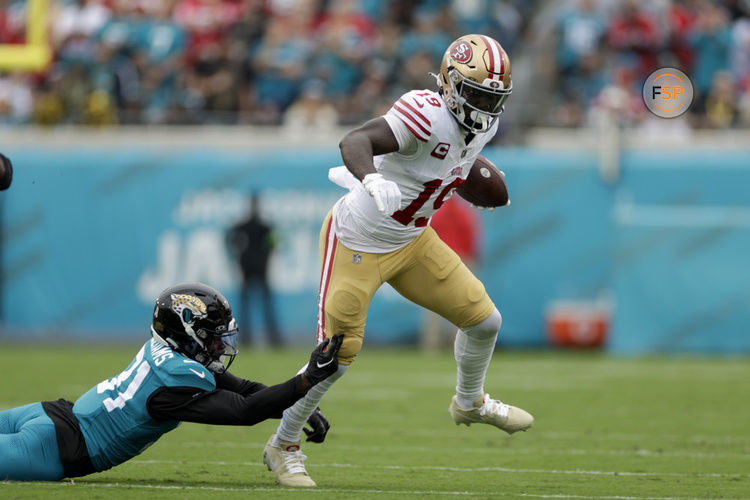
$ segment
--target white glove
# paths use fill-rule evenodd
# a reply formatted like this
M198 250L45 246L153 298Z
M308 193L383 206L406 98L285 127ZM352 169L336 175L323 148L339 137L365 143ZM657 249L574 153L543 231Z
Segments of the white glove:
M369 195L373 197L379 211L388 216L392 215L395 211L399 209L401 201L401 193L396 183L385 179L380 173L372 173L365 176L362 181L365 188Z

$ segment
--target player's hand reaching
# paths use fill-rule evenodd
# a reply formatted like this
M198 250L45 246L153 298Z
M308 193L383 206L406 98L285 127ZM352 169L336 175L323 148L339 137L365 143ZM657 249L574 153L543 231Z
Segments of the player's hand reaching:
M362 181L363 185L370 196L372 196L379 211L388 216L392 215L395 211L399 209L401 201L401 193L396 183L386 179L379 173L372 173L365 176Z
M310 429L304 426L303 430L307 436L306 441L311 442L320 443L324 442L327 433L330 428L330 424L319 408L316 408L307 420L307 424L312 428Z
M337 354L341 346L343 339L343 334L338 334L321 342L313 351L311 355L310 360L304 372L305 377L314 385L328 377L337 371L338 365Z

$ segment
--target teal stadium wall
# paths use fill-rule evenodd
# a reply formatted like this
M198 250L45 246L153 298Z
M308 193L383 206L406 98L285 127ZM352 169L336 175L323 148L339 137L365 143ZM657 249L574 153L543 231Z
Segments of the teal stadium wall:
M288 338L313 343L315 326L318 278L318 231L323 217L343 190L327 181L327 168L341 163L336 149L294 148L282 152L202 147L171 152L162 148L106 147L9 148L16 170L13 188L2 195L4 337L19 340L131 341L145 336L153 301L160 290L176 281L201 280L221 288L232 301L237 299L237 271L225 248L225 230L245 214L248 192L261 191L263 216L276 227L280 247L272 259L271 274L281 325ZM623 151L621 176L613 185L602 181L593 152L494 148L484 153L506 172L512 205L484 215L483 259L478 273L505 318L499 344L510 347L546 346L544 315L549 305L559 300L610 301L614 307L607 349L620 353L681 352L750 352L750 150L730 152L705 151L662 154L651 151ZM385 286L374 299L367 326L367 342L404 343L415 341L423 313Z

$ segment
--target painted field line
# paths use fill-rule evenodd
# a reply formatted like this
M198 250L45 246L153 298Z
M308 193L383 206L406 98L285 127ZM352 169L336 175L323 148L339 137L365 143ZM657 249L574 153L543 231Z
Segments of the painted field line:
M688 436L677 434L664 434L624 433L605 433L603 430L601 434L594 432L550 431L541 431L536 433L542 437L557 439L564 438L578 439L582 438L586 439L613 440L638 440L653 439L655 436L661 439L694 442L704 442L736 444L745 444L749 442L748 436L738 436L726 435L722 436L694 435Z
M600 432L594 430L577 432L573 431L545 431L537 429L529 431L532 435L546 438L561 439L613 440L632 441L653 439L657 433L651 434L641 433L610 433L604 430ZM658 433L660 439L684 442L718 442L732 444L750 444L750 435L739 436L735 435L718 435L714 436L704 435L693 435L689 436L676 434L666 434ZM388 429L365 429L354 427L337 426L335 430L343 434L368 435L383 435L388 436L392 435L392 431ZM435 431L427 429L416 429L408 431L410 435L421 436L435 436Z
M745 459L750 460L750 453L725 453L666 451L656 451L644 449L626 450L599 450L569 449L565 450L531 449L524 448L520 449L511 448L510 451L518 453L527 454L558 455L575 455L580 456L593 455L616 456L650 457L655 458L665 457L672 458L712 458Z
M0 483L17 486L41 486L56 487L63 486L72 487L140 489L183 491L232 492L244 493L261 492L272 492L299 493L303 495L336 493L355 494L379 494L389 496L399 495L403 496L424 495L465 496L481 497L486 496L488 492L462 491L414 490L347 489L325 488L303 488L267 487L225 487L173 485L113 483L103 483L79 481L53 482L10 482L4 481ZM512 493L505 494L493 492L492 497L504 496L514 498L520 497L531 498L574 499L609 500L699 500L698 498L688 497L652 497L607 495L601 496L554 494Z
M696 477L719 478L750 478L750 474L736 473L698 473L676 472L644 472L610 471L575 469L538 469L495 467L462 467L419 465L368 465L332 463L324 464L318 463L309 465L314 468L319 467L391 470L425 470L455 472L496 472L544 474L583 475L641 477ZM153 464L187 464L225 466L266 466L260 462L196 461L172 460L141 460L135 459L128 463Z
M667 451L662 452L644 449L624 450L602 450L564 449L558 450L510 447L506 448L491 447L475 448L454 448L450 449L455 452L497 454L498 451L506 451L510 453L529 454L573 456L598 455L611 456L625 456L658 458L662 457L677 458L712 458L745 459L750 460L750 453L695 452ZM258 449L266 447L264 443L215 442L216 447ZM379 450L383 447L375 446L365 446L334 444L328 444L328 448L362 450ZM423 452L434 452L436 447L412 446L402 446L389 444L387 448ZM204 442L187 441L179 444L189 447L206 447Z
M652 434L642 433L610 433L605 430L597 431L544 431L533 428L528 434L538 437L542 437L546 439L565 439L607 441L650 441L656 438L665 441L674 441L694 443L731 444L746 446L750 444L750 435L696 435L664 434L656 431ZM392 436L392 430L379 431L371 429L365 430L354 427L340 427L336 426L336 433L358 435L375 435ZM409 435L435 437L435 431L422 429L409 430ZM461 431L467 430L462 428L456 428ZM195 442L187 442L192 446ZM456 429L455 425L449 428ZM205 447L205 442L200 444Z

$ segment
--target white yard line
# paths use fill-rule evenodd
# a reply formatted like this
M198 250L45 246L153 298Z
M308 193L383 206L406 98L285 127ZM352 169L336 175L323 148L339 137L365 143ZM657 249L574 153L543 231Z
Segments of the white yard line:
M463 467L416 465L367 465L334 463L323 464L311 464L312 468L319 467L394 470L426 470L456 472L497 472L543 474L619 476L638 477L698 477L721 478L750 478L750 474L736 473L698 473L676 472L644 472L610 471L575 469L541 469L494 467ZM196 461L172 460L143 460L135 459L128 463L153 464L189 464L223 466L266 466L260 462Z
M500 451L512 454L577 456L593 455L602 456L625 456L658 458L662 457L679 458L720 458L750 460L750 453L709 452L658 451L645 449L621 450L592 450L568 448L555 450L551 449L520 448L510 447L504 448L498 447L458 448L454 447L450 449L457 453L476 453L496 454ZM215 442L214 445L221 448L236 448L261 449L265 447L265 443ZM383 446L370 446L335 444L326 444L329 448L358 450L362 451L373 450L371 451L381 450ZM403 446L388 444L388 449L393 449L420 452L435 452L435 447ZM205 447L205 442L186 441L179 444L186 447Z
M407 496L420 495L467 496L481 497L486 496L488 492L466 491L412 490L349 489L323 488L300 488L296 489L280 487L225 487L174 485L111 483L104 483L79 481L61 482L0 482L0 484L5 484L17 486L46 486L53 487L66 486L71 487L141 489L185 491L232 492L244 493L271 492L299 493L304 495L337 493L348 494L374 494L390 496L399 495ZM697 498L687 497L645 497L606 495L602 496L590 495L545 494L525 493L511 493L505 494L494 492L490 496L497 497L501 496L514 497L564 499L621 500L698 500Z
M679 434L667 434L625 433L591 432L559 431L542 431L537 433L543 437L558 439L562 439L569 438L573 439L624 440L651 440L655 438L667 440L678 440L682 442L699 442L737 444L745 444L749 442L748 436L717 435L713 436L707 435L692 435L688 436Z
M605 430L575 431L546 431L538 429L534 429L529 432L535 436L546 438L557 439L633 441L652 440L656 438L665 441L694 442L703 443L750 444L750 435L696 435L666 434L656 431L652 434L644 433L612 433ZM381 435L390 436L394 432L390 429L365 429L354 427L337 426L335 429L337 433L359 435ZM409 435L435 437L435 431L427 429L409 429Z

